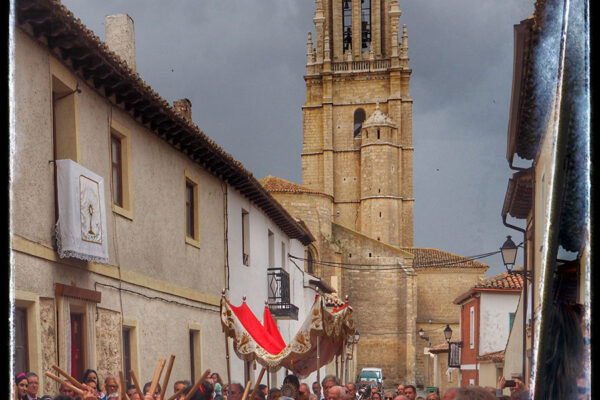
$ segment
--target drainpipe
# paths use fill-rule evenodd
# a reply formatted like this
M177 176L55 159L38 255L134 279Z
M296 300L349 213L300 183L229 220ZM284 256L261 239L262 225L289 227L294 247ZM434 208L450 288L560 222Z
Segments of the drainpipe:
M535 343L535 329L533 329L535 296L535 259L536 239L535 235L536 231L536 204L535 200L536 196L536 161L534 161L532 165L532 219L531 223L533 228L533 232L531 240L531 248L535 254L532 257L533 261L533 265L531 267L531 285L532 283L531 292L532 301L530 307L532 312L531 321L531 349L533 353L533 343ZM532 364L530 360L529 367L529 373L527 378L529 382L531 376L532 368ZM528 387L532 386L528 384Z
M527 270L528 272L527 263L527 250L528 248L527 243L526 230L510 224L506 222L506 213L502 217L503 224L507 227L518 231L523 233L523 255L523 282L524 286L523 297L523 312L522 341L522 377L525 381L526 363L526 324L528 301L528 297Z
M224 227L224 278L225 288L229 291L229 273L228 250L228 184L224 182L222 183L223 199Z

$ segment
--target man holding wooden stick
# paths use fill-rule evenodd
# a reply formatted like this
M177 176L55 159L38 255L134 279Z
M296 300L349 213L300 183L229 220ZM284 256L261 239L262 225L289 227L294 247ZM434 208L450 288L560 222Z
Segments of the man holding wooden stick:
M63 370L58 367L54 365L52 367L56 369L60 373L66 377L68 381L63 380L57 376L54 375L48 372L47 371L45 375L59 383L68 387L72 390L78 395L81 400L98 400L96 395L90 386L77 382L76 380Z
M143 386L144 399L146 395L151 395L153 399L159 400L160 398L161 387L159 383L155 385L154 393L151 392L151 390L152 382L148 382Z

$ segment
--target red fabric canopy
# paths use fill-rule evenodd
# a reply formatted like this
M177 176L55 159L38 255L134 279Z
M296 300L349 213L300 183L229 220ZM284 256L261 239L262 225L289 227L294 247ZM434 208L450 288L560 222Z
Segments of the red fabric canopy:
M265 326L263 326L244 301L241 306L237 307L228 302L230 307L246 330L254 340L258 344L269 353L274 354L279 354L286 345L281 336L267 307L265 307Z
M281 345L281 348L278 353L286 346L285 342L282 337L269 309L268 306L265 306L263 317L263 324L268 334L272 337L274 341Z
M328 363L337 355L343 351L344 338L354 333L354 323L352 317L352 309L347 304L331 309L326 306L321 296L316 296L315 301L295 336L286 345L268 308L265 307L262 325L245 303L238 307L233 306L223 295L221 302L221 321L225 334L233 339L233 349L240 358L247 361L255 360L272 372L282 367L294 372L297 376L302 377L308 376L311 372ZM317 346L320 350L317 356Z

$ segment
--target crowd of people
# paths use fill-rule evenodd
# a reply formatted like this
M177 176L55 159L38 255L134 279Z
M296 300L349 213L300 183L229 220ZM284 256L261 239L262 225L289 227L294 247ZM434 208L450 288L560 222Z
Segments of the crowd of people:
M335 375L326 375L321 382L315 381L310 385L306 382L302 382L294 375L287 375L281 386L269 388L263 384L258 385L256 389L248 392L247 400L470 400L501 399L516 400L529 399L529 392L522 379L516 378L507 383L504 377L500 377L496 388L490 387L476 387L472 386L461 388L454 387L447 389L443 395L436 392L427 393L426 397L417 396L417 388L413 385L399 384L395 390L381 390L377 385L348 383L343 386ZM39 378L34 372L21 373L16 376L14 384L15 400L122 400L122 391L119 380L112 376L106 377L102 384L95 370L89 369L84 372L81 382L84 394L77 393L68 385L61 384L57 395L38 396ZM224 383L219 374L215 372L209 375L195 390L189 380L176 380L173 385L174 400L242 400L245 389L240 382ZM154 392L150 394L152 383L147 381L140 394L135 384L128 385L124 392L129 400L160 400L161 388L158 382ZM506 396L501 393L508 386L512 395Z

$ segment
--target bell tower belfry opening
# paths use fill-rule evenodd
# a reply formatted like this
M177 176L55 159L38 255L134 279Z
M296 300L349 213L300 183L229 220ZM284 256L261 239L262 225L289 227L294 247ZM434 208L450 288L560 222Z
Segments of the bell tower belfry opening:
M333 197L333 221L393 246L408 247L413 246L413 191L412 100L409 93L410 74L406 25L398 25L401 14L397 0L317 0L313 21L315 25L315 39L308 33L306 74L305 78L307 94L303 108L303 142L302 159L303 185Z

